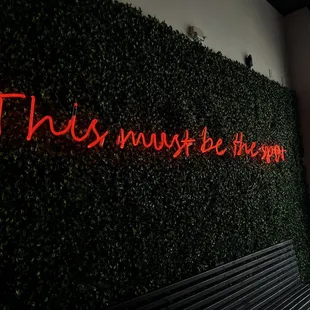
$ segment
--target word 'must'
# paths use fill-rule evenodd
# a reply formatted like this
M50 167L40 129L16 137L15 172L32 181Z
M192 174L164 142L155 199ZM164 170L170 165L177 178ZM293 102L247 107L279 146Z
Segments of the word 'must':
M116 140L116 145L123 149L128 143L135 147L142 146L147 149L151 148L157 151L165 149L172 149L174 158L179 157L183 151L186 157L190 156L190 147L197 143L196 139L190 136L189 130L185 130L184 135L176 134L169 138L164 131L159 134L153 133L148 137L143 132L137 133L131 130L127 132L121 128ZM109 134L109 130L102 133L97 130L98 119L93 119L90 123L85 133L79 137L77 134L77 117L75 112L66 123L64 128L56 130L52 116L46 115L35 123L35 116L36 100L35 96L31 96L30 113L28 129L28 133L26 139L30 141L35 133L44 123L48 124L50 132L55 136L60 136L70 134L73 140L77 142L81 142L92 139L86 147L91 148L98 146L103 147L106 139ZM263 145L258 148L257 141L250 144L245 143L243 133L237 133L231 146L234 157L245 155L253 158L257 157L267 163L285 161L285 149L279 145ZM212 152L218 156L222 156L227 152L229 147L225 147L221 138L215 140L208 135L207 126L202 131L199 139L201 142L199 150L202 154ZM2 116L4 99L27 99L24 94L13 93L9 94L0 94L0 136L2 132ZM77 110L78 104L74 102L74 109Z

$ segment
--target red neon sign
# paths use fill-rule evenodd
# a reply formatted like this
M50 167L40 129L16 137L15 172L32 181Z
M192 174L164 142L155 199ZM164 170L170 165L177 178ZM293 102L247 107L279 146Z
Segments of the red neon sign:
M222 145L223 141L220 137L220 140L219 138L215 145L214 144L213 139L210 137L207 138L207 127L205 127L202 132L202 136L203 142L200 149L202 153L210 152L211 150L215 149L216 154L219 156L221 156L225 154L227 150L227 148L224 148L224 149L220 151L219 148ZM207 147L205 146L209 144L209 146Z
M174 135L169 144L166 133L162 132L160 136L162 137L158 140L156 133L152 133L148 142L144 133L139 133L137 136L133 131L129 131L126 135L124 129L120 129L120 133L117 138L116 144L120 146L122 150L130 138L133 146L137 146L141 144L146 148L153 148L157 151L161 151L164 147L170 149L176 146L177 150L172 157L177 158L180 154L184 148L186 156L189 156L189 148L195 141L195 139L189 137L189 130L185 130L185 138L180 141L179 134Z
M128 142L135 147L142 146L147 149L151 148L156 151L160 151L164 149L174 149L173 158L179 157L184 152L186 157L190 156L190 147L194 145L197 141L191 137L188 129L185 131L183 137L176 133L170 140L165 132L161 132L160 135L152 133L149 138L143 132L137 133L131 130L126 133L124 129L121 128L115 144L123 149ZM97 129L98 119L93 119L89 125L85 134L79 137L76 133L77 121L76 111L79 104L74 103L75 112L69 120L64 128L56 130L52 116L46 115L35 124L35 112L36 100L35 96L31 96L30 113L28 129L28 133L26 139L30 141L35 133L44 123L48 123L50 131L54 136L60 136L70 134L73 140L80 143L89 139L92 134L96 138L86 146L90 148L98 145L102 148L109 133L109 131L100 134ZM258 148L256 142L252 142L250 146L244 142L244 135L242 132L236 134L232 145L233 157L246 155L252 158L259 157L263 161L269 164L274 160L277 163L285 160L285 154L286 150L280 145L263 145ZM223 140L221 137L214 143L214 139L208 136L207 127L202 130L201 136L201 141L200 151L202 154L214 151L217 156L222 156L228 151L228 147L223 147ZM24 94L11 93L13 94L0 94L0 136L2 132L2 121L3 103L4 99L27 99Z
M34 133L43 123L47 121L49 123L49 127L52 134L56 136L59 136L67 134L70 131L73 140L77 142L82 142L89 138L92 131L95 135L97 139L88 145L88 148L91 148L98 144L102 147L104 143L105 137L109 134L106 131L101 137L96 128L96 124L98 123L98 119L93 119L86 132L82 137L77 137L75 132L76 124L76 115L72 116L67 125L63 130L55 131L53 118L50 116L46 116L44 117L34 125L35 105L35 97L31 95L31 101L30 116L28 130L27 140L30 141ZM75 102L74 106L76 109L79 105ZM1 118L1 112L0 114L0 120Z
M276 163L280 162L285 160L285 153L286 151L282 146L278 145L271 145L269 146L265 145L261 146L263 147L257 148L257 143L253 141L250 147L243 141L243 133L237 134L239 133L237 133L233 142L234 147L233 148L234 157L243 155L243 152L247 155L253 158L258 156L261 155L261 159L267 163L270 164L272 161L273 156Z

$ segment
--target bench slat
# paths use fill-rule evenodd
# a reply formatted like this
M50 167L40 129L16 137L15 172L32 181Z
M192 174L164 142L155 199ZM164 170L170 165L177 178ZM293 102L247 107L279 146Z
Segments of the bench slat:
M174 304L168 307L167 306L167 310L173 310L177 309L181 307L202 299L202 298L210 296L209 299L216 300L218 294L212 295L213 292L217 292L233 283L237 282L237 280L246 278L246 276L249 276L256 272L257 274L256 278L261 277L271 272L276 269L291 263L295 262L295 256L288 256L285 260L281 261L274 265L266 269L269 264L267 262L263 264L256 267L250 269L240 274L209 288L198 293ZM241 282L229 287L230 292L235 288L240 288L243 282ZM247 282L254 281L252 277L247 279ZM290 255L294 255L294 252L290 252ZM264 270L260 273L259 272L260 270Z
M275 245L252 254L246 256L221 266L215 268L192 277L153 292L151 292L140 297L134 299L130 301L124 303L120 305L113 306L110 310L123 309L136 309L145 305L149 305L152 301L156 301L177 292L179 290L196 284L200 281L202 281L213 275L223 272L239 265L243 264L256 258L262 255L266 255L275 251L280 251L292 246L292 241L290 240Z
M223 310L239 309L239 306L248 303L250 300L251 302L251 296L247 295L246 295L244 296L243 296L234 302L228 304L225 308L221 309L222 310ZM292 275L292 280L289 276L289 280L281 283L284 285L288 284L287 285L287 286L292 285L292 286L300 284L300 280L295 278ZM264 305L264 310L266 310L266 305ZM258 293L256 292L255 292L256 294ZM274 308L271 309L274 310Z
M307 295L302 298L299 302L293 305L290 309L291 310L301 309L304 306L308 303L310 297L308 293Z
M293 261L295 259L294 252L291 246L280 251L269 254L258 259L250 263L241 266L209 279L204 281L159 300L138 309L143 310L152 310L157 308L160 306L167 306L182 297L185 298L190 294L193 294L200 291L204 288L221 281L220 285L223 285L225 279L229 279L225 283L226 285L231 283L235 281L240 278L244 277L260 270L279 261L283 261L287 258L293 257ZM210 294L220 288L219 284L209 288L206 294ZM178 309L178 304L175 304L165 309L169 310ZM240 272L244 271L242 270L247 270L234 277L229 277ZM285 253L281 255L278 253ZM285 250L291 250L288 252ZM191 300L190 298L188 302Z
M307 297L302 303L299 308L296 309L303 310L309 310L310 306L310 296L308 295Z
M269 306L270 310L279 310L283 309L284 306L288 304L292 301L296 299L299 296L309 289L309 286L304 284L300 284L300 285L296 291L296 292L291 295L288 295L288 298L283 299L280 303L276 304L274 307L270 307Z
M267 310L266 307L269 307L274 301L274 305L280 302L281 298L283 298L283 294L288 293L286 292L294 293L297 287L301 284L300 279L298 279L288 283L288 284L278 290L276 290L273 294L266 298L259 304L257 306L253 307L253 310L262 309L264 306L263 310ZM274 308L275 307L271 308L274 309Z
M292 274L289 278L279 279L274 279L276 280L272 286L268 290L269 284L268 282L268 287L265 287L265 289L261 288L260 290L261 294L260 294L256 297L252 299L248 302L248 305L252 307L250 308L254 310L262 309L262 307L266 305L266 302L270 302L270 298L268 301L268 295L270 295L270 293L276 292L282 288L280 287L282 287L289 284L295 284L300 279L296 279L296 275ZM296 265L296 269L294 272L298 271ZM239 308L241 309L245 309L248 307L243 307L245 308Z
M220 299L219 303L222 303L233 300L237 297L250 291L256 287L262 287L265 282L269 283L273 283L279 279L279 277L283 277L283 275L287 276L287 273L296 273L296 269L297 265L295 261L294 261L289 264L281 268L276 270L271 273L273 268L269 268L251 277L222 291L215 296L212 296L197 303L185 309L188 310L192 310L199 309L203 307L208 306L211 302L217 300L215 299ZM214 306L210 306L210 309L216 309ZM270 281L268 280L275 278L274 280Z
M291 240L289 240L238 259L163 288L149 293L119 305L111 307L110 310L114 310L118 309L159 310L163 309L168 310L196 310L200 309L217 310L267 310L310 309L310 286L302 284L299 275L297 262L293 245Z
M206 309L216 309L218 304L227 304L229 301L228 307L230 304L232 309L234 305L238 305L238 309L247 309L249 303L253 300L254 296L259 296L256 298L260 299L260 295L271 285L276 285L277 282L283 280L287 282L296 280L296 269L292 269L287 266L278 271L276 277L271 281L266 282L268 283L263 284L264 282L260 280L252 285L225 298L216 304ZM241 294L242 296L235 303L231 303L237 295L238 298ZM258 283L263 285L259 286L257 285ZM245 291L246 295L243 295Z
M293 309L291 308L293 307L307 296L310 294L310 289L308 286L307 290L304 291L296 297L282 308L280 309L285 310Z

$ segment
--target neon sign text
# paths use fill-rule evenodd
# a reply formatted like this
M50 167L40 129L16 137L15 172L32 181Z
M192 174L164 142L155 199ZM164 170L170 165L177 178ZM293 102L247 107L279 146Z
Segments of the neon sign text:
M156 133L152 133L148 143L144 133L139 133L137 136L133 131L129 131L126 135L124 129L120 129L120 133L118 136L116 144L120 146L122 150L131 137L131 142L133 146L137 146L142 143L145 148L149 148L151 147L158 151L162 150L164 147L170 149L176 147L177 151L173 155L174 158L177 158L181 153L184 148L186 156L189 156L189 147L195 143L195 139L189 137L189 130L185 130L185 139L180 138L179 134L175 134L171 139L169 144L168 139L166 133L162 132L160 136L161 136L160 141L158 141Z
M203 154L213 151L218 156L222 156L227 153L230 148L234 157L243 156L247 156L253 158L258 158L269 164L273 162L277 163L285 160L285 151L284 147L277 144L273 145L263 145L259 147L257 142L253 142L249 144L244 141L244 134L241 132L236 134L231 146L223 147L223 139L220 138L215 141L212 137L208 136L208 128L204 127L198 139L191 137L188 129L186 129L183 135L176 134L169 138L165 131L158 134L154 133L147 135L142 132L137 133L131 130L127 132L122 128L120 130L116 140L116 144L120 149L124 149L127 144L136 147L142 147L159 151L166 149L174 151L173 158L177 158L184 152L186 157L190 156L190 148L194 146L198 140L200 144L199 151ZM76 135L77 119L76 113L78 104L74 103L74 112L63 128L55 130L53 117L48 114L35 123L35 118L36 100L35 96L30 96L30 112L28 128L27 140L31 141L35 133L44 123L48 124L50 132L56 137L70 134L74 142L80 143L95 137L86 147L91 148L96 146L103 147L110 131L99 133L97 126L99 120L95 118L91 121L85 133L81 136ZM4 99L27 99L24 94L13 93L9 94L0 94L0 136L2 133L2 116Z
M46 116L44 117L34 125L35 105L35 97L31 95L31 103L29 123L28 130L27 140L30 141L32 137L35 132L43 123L47 121L49 125L50 130L53 135L58 136L65 135L70 131L73 140L77 142L82 142L86 140L90 135L92 131L96 135L96 140L89 144L88 143L88 148L91 148L98 144L102 147L104 143L105 139L108 134L107 130L103 135L100 135L96 128L96 124L98 123L98 119L93 119L90 124L86 132L82 137L78 137L75 132L76 124L76 115L73 115L64 129L57 132L54 127L54 122L52 116ZM75 102L74 106L76 109L79 105ZM2 116L0 112L0 120Z

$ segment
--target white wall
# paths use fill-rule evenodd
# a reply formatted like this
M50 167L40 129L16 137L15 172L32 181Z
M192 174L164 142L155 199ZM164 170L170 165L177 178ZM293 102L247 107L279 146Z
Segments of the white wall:
M207 37L206 44L215 51L220 51L226 56L234 60L244 63L244 55L248 53L252 54L254 65L253 69L269 77L269 69L272 69L272 78L281 83L283 75L285 85L289 84L285 48L284 23L284 18L265 0L122 0L120 1L130 3L134 6L141 7L144 14L149 14L157 17L160 21L164 21L169 25L181 32L186 33L188 25L193 25L202 29Z

